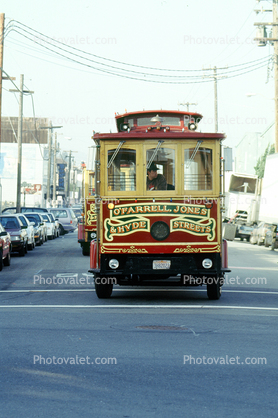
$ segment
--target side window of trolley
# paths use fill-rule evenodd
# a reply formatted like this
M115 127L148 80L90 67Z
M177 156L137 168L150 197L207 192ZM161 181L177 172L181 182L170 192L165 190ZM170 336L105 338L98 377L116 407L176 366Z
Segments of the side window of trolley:
M158 141L157 147L149 147L146 150L146 191L149 192L174 190L176 189L175 182L176 153L176 147L173 145L164 144L163 141Z
M136 149L128 148L123 148L121 143L114 147L107 150L107 186L108 192L116 192L120 191L123 192L136 191Z
M183 179L184 185L184 191L213 191L213 183L214 179L213 166L215 157L213 151L213 147L210 145L206 145L205 141L196 141L184 149L183 153L184 165Z

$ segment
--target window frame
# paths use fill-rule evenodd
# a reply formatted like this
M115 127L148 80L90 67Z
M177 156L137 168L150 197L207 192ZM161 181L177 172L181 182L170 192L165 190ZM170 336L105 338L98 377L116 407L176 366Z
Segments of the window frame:
M199 190L189 190L184 188L184 154L185 150L190 149L195 149L197 142L198 141L194 139L190 139L185 143L182 144L181 151L181 156L182 160L180 176L181 188L182 193L187 196L198 196L202 195L205 197L214 195L218 195L220 193L220 189L217 181L219 182L219 179L217 179L218 172L220 176L220 160L219 162L220 154L220 147L218 151L214 140L205 140L201 143L200 148L204 148L212 150L212 189L207 190L203 189Z
M147 165L147 151L151 149L155 149L157 146L159 140L151 141L147 143L144 143L143 150L143 157L144 159L143 166L145 170L145 175L143 178L145 179L143 187L144 187L144 195L149 197L149 195L153 197L157 195L168 196L174 196L178 194L179 184L178 172L177 168L179 164L179 153L178 151L179 145L177 141L165 139L160 148L166 148L174 150L175 164L174 170L175 180L175 185L174 183L175 189L173 190L147 190L146 187Z

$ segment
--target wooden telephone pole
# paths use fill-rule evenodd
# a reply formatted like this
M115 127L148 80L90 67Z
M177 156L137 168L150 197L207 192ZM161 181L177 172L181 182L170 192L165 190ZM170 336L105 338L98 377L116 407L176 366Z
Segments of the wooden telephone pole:
M4 33L4 22L5 16L2 12L0 15L0 145L1 143L1 128L2 102L2 75L3 61Z

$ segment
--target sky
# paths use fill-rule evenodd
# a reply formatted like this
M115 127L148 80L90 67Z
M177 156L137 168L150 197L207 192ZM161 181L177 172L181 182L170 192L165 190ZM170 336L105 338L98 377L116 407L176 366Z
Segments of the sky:
M56 131L61 150L73 150L76 163L88 160L88 148L93 145L92 132L116 132L114 116L117 112L163 109L172 110L186 110L185 106L178 104L188 102L198 104L190 106L190 111L201 113L204 117L198 128L203 132L214 132L214 81L212 68L217 67L218 113L218 130L226 134L225 146L235 147L247 132L263 132L274 122L274 86L272 62L273 46L258 47L254 39L256 32L255 22L272 21L272 13L266 12L255 13L254 9L272 9L272 1L234 0L116 0L78 0L47 0L1 0L0 13L5 13L6 36L4 40L4 58L3 69L11 77L16 77L15 84L19 86L20 74L24 74L25 88L34 91L34 108L30 96L24 96L23 112L25 117L46 117L51 119L53 125L64 126ZM18 116L18 95L7 91L14 87L10 81L3 81L2 116Z

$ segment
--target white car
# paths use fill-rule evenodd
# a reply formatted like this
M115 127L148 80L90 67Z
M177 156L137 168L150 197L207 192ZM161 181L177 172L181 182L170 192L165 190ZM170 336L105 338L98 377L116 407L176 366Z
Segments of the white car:
M35 241L35 236L34 238L35 231L34 227L35 223L30 221L29 220L24 214L20 213L17 214L17 215L19 219L20 219L22 223L26 228L27 233L28 237L28 248L29 250L33 250L34 249L36 244Z
M57 219L54 218L53 214L49 212L48 215L50 218L52 222L53 224L54 222L55 228L55 237L59 237L60 233L59 223Z
M53 223L49 215L50 214L42 213L41 212L41 216L43 217L45 224L46 222L47 232L47 237L50 239L54 239L56 236L55 227L55 223Z

